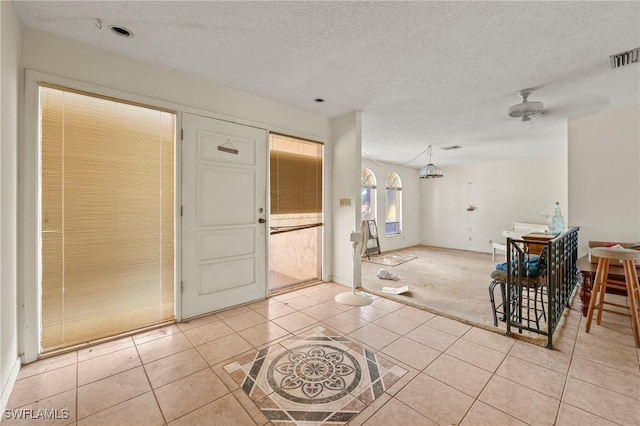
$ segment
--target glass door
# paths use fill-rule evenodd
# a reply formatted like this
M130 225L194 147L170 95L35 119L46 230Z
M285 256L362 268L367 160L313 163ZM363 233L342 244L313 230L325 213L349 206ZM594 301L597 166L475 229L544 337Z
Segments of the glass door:
M322 192L323 144L277 134L270 134L270 228L269 251L269 288L272 293L294 286L321 280L322 227L323 223Z
M42 346L44 353L105 338L174 320L174 175L175 113L58 87L41 84L40 88L41 168L41 190Z

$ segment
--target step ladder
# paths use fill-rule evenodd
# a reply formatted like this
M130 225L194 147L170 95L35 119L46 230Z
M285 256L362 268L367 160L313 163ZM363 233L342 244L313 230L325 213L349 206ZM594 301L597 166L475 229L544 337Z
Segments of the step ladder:
M368 260L370 258L370 254L381 254L378 235L377 225L375 220L364 220L363 223L364 248L362 252L362 257L366 256ZM371 241L374 244L370 244Z

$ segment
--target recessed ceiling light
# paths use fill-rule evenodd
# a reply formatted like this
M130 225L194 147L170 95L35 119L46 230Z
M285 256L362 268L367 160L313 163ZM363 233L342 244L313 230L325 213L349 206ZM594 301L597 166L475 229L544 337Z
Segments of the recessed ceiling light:
M317 103L321 103L324 102L324 99L320 98L316 98L314 101Z
M120 26L110 26L111 31L120 36L127 38L133 37L133 33L129 30L124 27Z

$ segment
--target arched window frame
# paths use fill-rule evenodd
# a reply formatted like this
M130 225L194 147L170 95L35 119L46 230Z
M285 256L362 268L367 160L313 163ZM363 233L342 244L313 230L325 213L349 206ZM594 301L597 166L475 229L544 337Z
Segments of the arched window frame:
M377 184L374 172L364 167L361 171L361 220L375 220L376 218Z
M401 235L402 230L401 226L402 222L402 183L398 174L394 172L388 173L385 185L386 202L385 219L385 236Z

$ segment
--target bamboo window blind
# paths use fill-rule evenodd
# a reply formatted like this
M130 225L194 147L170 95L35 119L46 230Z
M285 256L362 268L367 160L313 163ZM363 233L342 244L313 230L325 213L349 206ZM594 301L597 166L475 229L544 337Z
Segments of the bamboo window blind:
M40 85L41 115L41 200L42 254L42 347L45 352L88 342L171 320L174 316L174 153L175 117L174 113L45 85Z
M318 226L322 225L323 199L322 195L323 191L322 175L323 163L323 144L308 141L273 133L270 136L270 212L271 234Z

